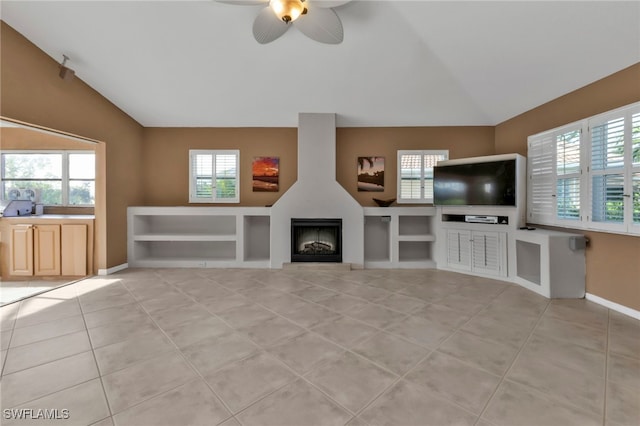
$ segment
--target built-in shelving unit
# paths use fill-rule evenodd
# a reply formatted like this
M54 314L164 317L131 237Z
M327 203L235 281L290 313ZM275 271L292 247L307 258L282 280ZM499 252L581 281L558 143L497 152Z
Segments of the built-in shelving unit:
M168 207L129 207L128 212L128 265L135 267L270 267L269 251L270 223L269 208L261 208Z
M585 284L586 268L584 251L586 244L586 239L582 235L543 229L515 231L516 263L514 282L542 295L551 298L582 298L585 294Z
M365 217L364 242L364 249L365 267L370 268L434 268L436 264L433 259L433 245L435 241L433 222L437 210L432 207L376 207L372 208L366 207L364 211Z
M515 245L512 237L513 233L522 222L520 208L514 207L462 207L439 207L437 219L438 236L440 242L436 256L438 268L468 273L481 276L506 278L511 277L515 268ZM497 223L479 223L465 221L468 216L478 217L495 218Z

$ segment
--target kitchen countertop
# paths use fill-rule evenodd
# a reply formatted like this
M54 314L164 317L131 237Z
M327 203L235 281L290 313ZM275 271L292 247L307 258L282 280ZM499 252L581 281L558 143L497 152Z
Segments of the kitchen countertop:
M44 219L49 220L69 220L73 219L82 220L91 220L95 219L95 215L71 215L49 214L45 214L43 215L19 216L6 217L2 217L3 219L20 220L40 220Z

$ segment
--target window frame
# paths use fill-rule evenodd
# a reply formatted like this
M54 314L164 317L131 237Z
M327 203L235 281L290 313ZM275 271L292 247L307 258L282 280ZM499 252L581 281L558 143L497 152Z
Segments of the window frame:
M640 101L632 104L596 115L561 127L529 136L528 140L527 203L527 219L529 223L631 235L640 235L640 223L633 223L633 206L634 201L633 180L634 174L640 174L640 162L633 164L633 118L640 113ZM556 150L556 136L576 128L581 128L580 145L580 220L570 220L559 218L557 213L557 187L560 177L557 170L558 158ZM622 166L597 168L593 168L594 151L593 130L610 121L624 118ZM603 207L601 205L594 207L594 177L611 175L623 178L623 219L619 222L593 220L595 209ZM553 148L551 155L552 172L535 176L536 170L535 166L544 162L544 144L548 142L551 137ZM551 209L541 210L542 201L535 199L537 192L544 192L551 188L553 200ZM604 146L597 149L608 149L607 139ZM636 116L636 122L640 121Z
M215 203L240 203L240 150L221 150L215 149L211 150L195 149L189 149L189 203L200 204L206 203L210 204ZM219 155L234 155L236 168L235 179L236 183L235 190L235 197L231 198L217 198L215 182L216 172L216 161L215 157ZM208 155L212 156L212 190L211 197L196 197L196 179L194 167L194 158L199 155Z
M49 181L61 183L61 204L42 204L46 207L95 207L95 197L93 204L69 204L70 192L70 182L75 181L92 181L94 184L94 198L95 196L96 170L95 166L96 154L95 150L46 150L42 149L38 150L2 150L0 156L1 169L0 174L0 186L6 182L30 180L29 178L17 179L5 179L4 175L5 171L5 167L4 154L59 154L62 158L61 179L39 179L33 178L32 181ZM73 154L90 154L94 156L94 175L93 179L71 179L69 176L69 155ZM0 200L5 201L9 201L4 198L4 191L0 191Z
M433 189L430 197L425 194L425 181L430 179L432 183L434 177L428 178L425 177L424 157L428 155L442 155L446 157L437 161L444 161L449 159L449 152L448 148L443 150L397 150L397 189L396 202L399 204L433 204ZM402 198L402 169L401 160L403 155L420 155L420 175L419 179L420 187L420 198ZM430 187L433 188L433 184Z

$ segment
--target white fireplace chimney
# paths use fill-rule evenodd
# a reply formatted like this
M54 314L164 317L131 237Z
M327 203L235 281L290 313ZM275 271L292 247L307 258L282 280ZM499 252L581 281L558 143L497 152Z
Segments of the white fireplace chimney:
M322 218L326 219L341 218L343 229L342 242L343 262L350 263L355 267L364 267L364 215L362 206L336 181L336 130L334 113L300 113L298 131L298 180L271 208L271 268L281 268L284 263L290 262L291 248L291 218ZM354 180L356 167L354 163Z

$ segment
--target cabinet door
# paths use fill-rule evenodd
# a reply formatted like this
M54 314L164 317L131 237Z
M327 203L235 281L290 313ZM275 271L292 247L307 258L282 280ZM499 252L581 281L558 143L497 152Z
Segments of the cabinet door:
M503 271L503 263L502 259L503 251L500 234L496 232L473 232L472 239L472 268L474 272L498 275L502 275Z
M63 276L82 276L86 275L87 269L87 225L81 224L63 224L61 230L61 271Z
M10 242L10 257L9 274L17 276L32 276L34 271L33 258L33 230L31 225L15 225L11 227Z
M463 230L447 230L447 263L449 267L464 270L471 270L471 232Z
M61 271L60 252L60 225L36 225L34 228L34 275L42 276L47 275L60 275Z

